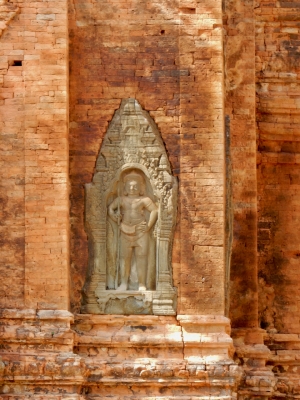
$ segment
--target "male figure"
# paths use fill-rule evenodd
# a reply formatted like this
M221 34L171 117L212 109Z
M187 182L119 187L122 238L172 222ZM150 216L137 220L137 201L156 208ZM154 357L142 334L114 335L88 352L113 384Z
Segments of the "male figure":
M139 173L133 171L124 176L123 180L124 186L124 195L118 197L112 202L108 208L108 213L111 218L120 225L120 256L120 273L121 283L117 290L127 290L133 254L136 260L139 288L140 292L146 290L147 269L150 231L157 219L157 207L149 197L144 196L144 181L142 177ZM147 223L145 216L145 210L151 212Z

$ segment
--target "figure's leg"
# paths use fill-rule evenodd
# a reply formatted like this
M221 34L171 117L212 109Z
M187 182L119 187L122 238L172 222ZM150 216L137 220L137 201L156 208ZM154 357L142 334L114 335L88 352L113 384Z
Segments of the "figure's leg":
M142 256L136 255L137 273L138 274L139 290L142 291L146 290L147 269L147 256Z
M121 282L117 289L118 290L127 290L129 277L131 268L131 263L133 248L128 246L128 245L127 241L121 239L120 254L120 278Z
M137 270L139 285L139 290L142 291L146 290L147 271L148 263L148 246L149 248L148 242L149 242L148 238L148 234L144 234L142 237L137 240L137 247L135 247L135 251Z

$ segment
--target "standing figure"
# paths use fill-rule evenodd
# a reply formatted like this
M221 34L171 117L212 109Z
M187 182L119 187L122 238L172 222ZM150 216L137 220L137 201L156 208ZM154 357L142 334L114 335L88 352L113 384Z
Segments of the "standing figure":
M127 290L133 256L135 257L139 287L140 292L146 290L146 285L149 247L150 231L157 219L158 214L157 207L149 197L144 196L144 192L145 184L144 179L140 173L132 171L123 177L124 191L123 196L119 196L108 206L108 214L118 225L118 229L120 229L120 243L118 243L119 249L119 270L121 283L116 290ZM148 221L147 220L145 214L146 209L150 214Z

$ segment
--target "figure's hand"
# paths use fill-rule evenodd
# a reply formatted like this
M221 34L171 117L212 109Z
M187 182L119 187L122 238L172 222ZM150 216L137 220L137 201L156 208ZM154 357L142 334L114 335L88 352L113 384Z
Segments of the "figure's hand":
M122 216L120 213L115 213L116 221L118 224L121 222Z
M146 222L144 222L140 223L140 224L136 226L136 233L144 233L148 231L149 230L148 226Z
M120 213L115 213L113 214L109 214L111 218L112 218L114 222L119 223L120 223L121 219L121 217L122 217Z

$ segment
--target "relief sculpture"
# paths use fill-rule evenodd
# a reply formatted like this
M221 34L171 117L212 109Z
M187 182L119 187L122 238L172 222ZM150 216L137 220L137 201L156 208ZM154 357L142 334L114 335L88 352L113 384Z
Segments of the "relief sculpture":
M144 195L144 184L142 175L136 171L131 171L123 177L123 195L116 198L108 207L108 214L118 226L117 245L117 252L118 254L116 268L116 290L127 290L128 288L130 273L135 263L138 281L138 290L142 291L146 289L147 271L149 251L149 241L151 233L151 229L157 220L157 207L152 200ZM147 221L145 214L147 210L150 215Z
M177 180L172 175L165 148L155 123L134 98L122 101L120 109L115 113L101 146L92 183L86 185L86 199L85 214L86 230L89 241L89 262L86 280L83 290L82 313L111 314L144 314L167 315L175 314L176 306L176 291L172 283L172 269L171 260L172 242L175 226L177 202Z

